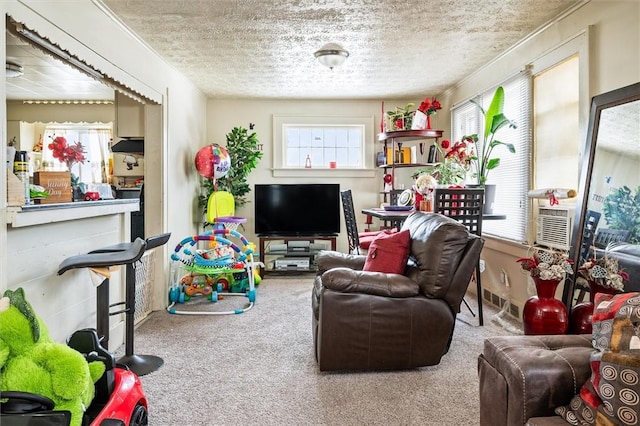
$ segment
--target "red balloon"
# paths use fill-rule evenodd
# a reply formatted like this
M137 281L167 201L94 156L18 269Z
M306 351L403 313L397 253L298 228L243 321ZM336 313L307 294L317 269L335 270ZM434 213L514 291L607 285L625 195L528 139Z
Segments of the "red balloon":
M211 144L200 149L195 156L195 166L199 174L204 177L209 179L220 178L226 175L230 169L230 158L226 148L222 147L217 144Z

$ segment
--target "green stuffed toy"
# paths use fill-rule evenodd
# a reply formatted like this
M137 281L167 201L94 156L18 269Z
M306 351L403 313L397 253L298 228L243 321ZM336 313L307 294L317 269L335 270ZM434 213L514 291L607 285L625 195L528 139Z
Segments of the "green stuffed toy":
M35 313L26 299L22 287L14 291L8 289L0 300L0 390L29 392L45 396L54 401L56 410L69 410L72 415L71 425L81 426L84 412L94 398L94 384L103 374L105 370L104 363L96 361L88 363L82 354L66 345L54 342L50 337L44 323Z

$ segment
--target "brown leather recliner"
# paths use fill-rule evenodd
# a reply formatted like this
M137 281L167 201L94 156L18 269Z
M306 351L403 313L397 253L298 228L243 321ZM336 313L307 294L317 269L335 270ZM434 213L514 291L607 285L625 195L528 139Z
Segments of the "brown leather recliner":
M317 256L318 272L315 279L312 299L314 344L316 357L320 370L381 370L404 369L438 364L442 356L448 351L453 334L456 316L484 244L483 239L468 232L466 227L453 219L434 213L415 212L408 217L401 228L410 230L411 241L409 265L404 275L362 271L366 257L329 251L322 252Z

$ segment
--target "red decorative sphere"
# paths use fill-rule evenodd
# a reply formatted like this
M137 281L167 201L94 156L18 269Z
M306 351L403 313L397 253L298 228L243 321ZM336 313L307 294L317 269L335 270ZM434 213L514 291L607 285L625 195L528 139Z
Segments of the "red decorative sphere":
M211 144L200 149L195 157L195 166L199 174L205 178L214 179L224 177L229 171L231 167L230 157L226 149L216 144Z

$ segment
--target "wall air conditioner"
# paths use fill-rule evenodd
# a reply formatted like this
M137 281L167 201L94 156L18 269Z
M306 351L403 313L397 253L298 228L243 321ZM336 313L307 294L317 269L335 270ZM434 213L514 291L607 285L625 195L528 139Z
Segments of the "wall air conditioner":
M536 244L562 250L569 250L571 243L571 236L575 211L575 206L556 206L552 207L546 206L540 206L538 212L536 236Z

